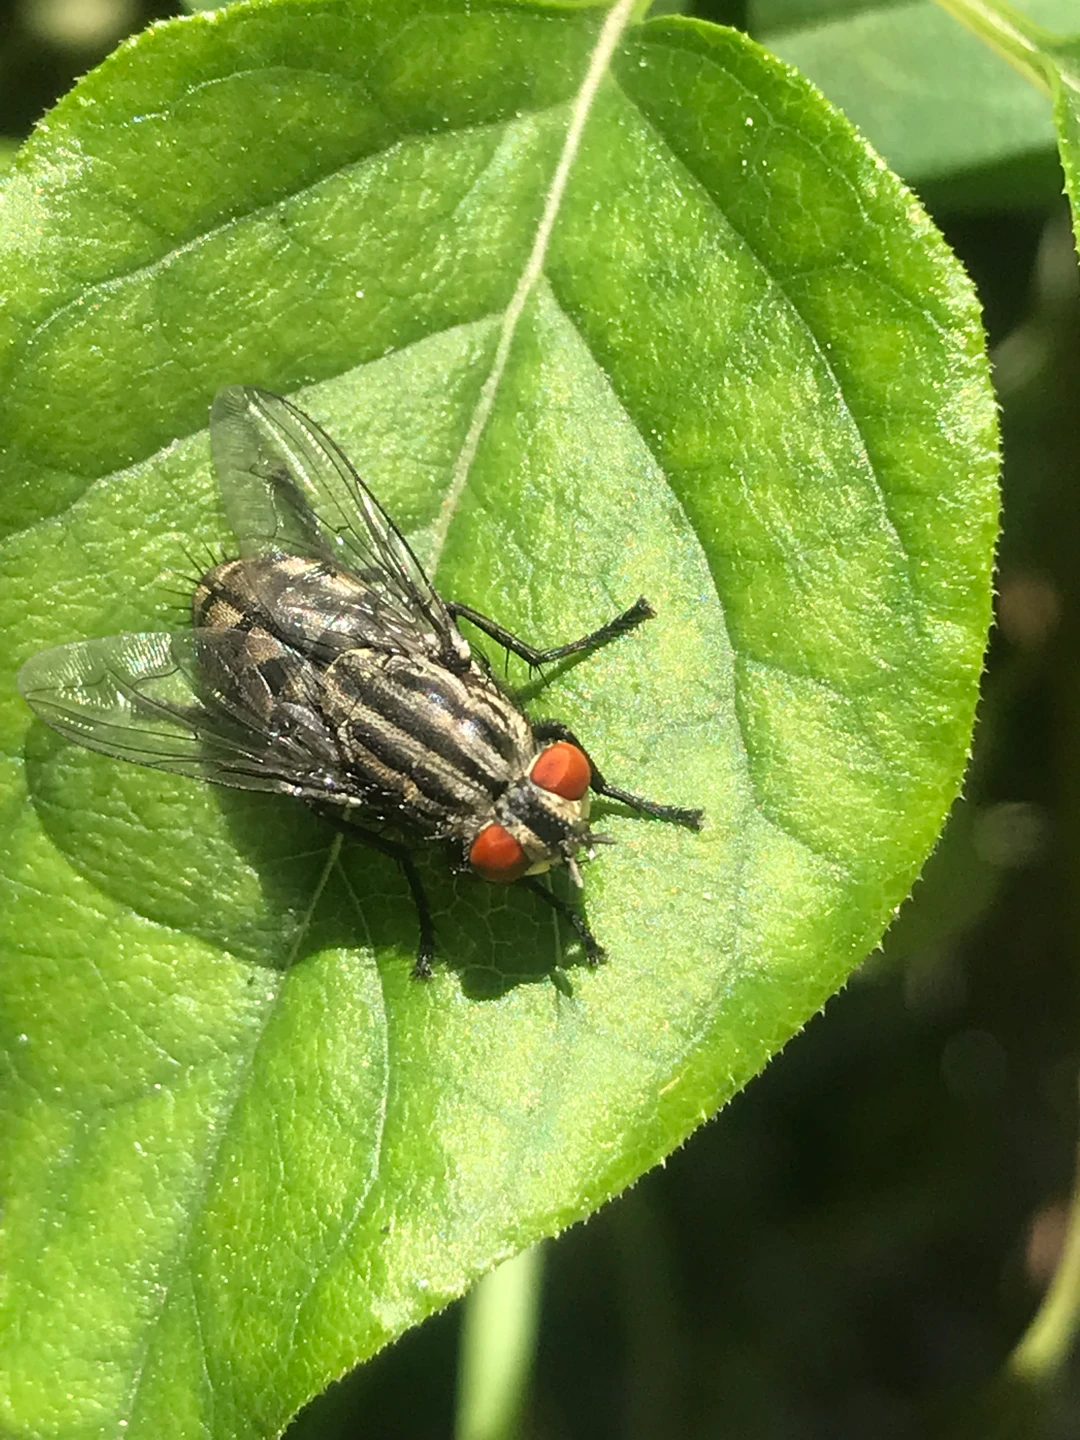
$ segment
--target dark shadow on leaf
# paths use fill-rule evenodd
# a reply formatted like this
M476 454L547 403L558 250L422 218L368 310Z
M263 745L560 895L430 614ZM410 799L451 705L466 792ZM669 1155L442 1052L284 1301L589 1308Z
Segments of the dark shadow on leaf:
M148 920L194 936L245 961L281 970L322 949L371 946L379 960L412 968L418 937L417 918L407 885L394 861L348 838L333 861L338 832L297 800L202 784L117 761L67 743L36 721L25 744L26 777L33 805L50 840L76 870L104 894ZM550 910L525 890L490 885L469 874L454 875L440 847L419 843L415 855L431 905L436 932L436 963L459 974L464 993L474 1000L497 998L521 983L569 983L556 967L585 962L576 939L562 923L556 934Z

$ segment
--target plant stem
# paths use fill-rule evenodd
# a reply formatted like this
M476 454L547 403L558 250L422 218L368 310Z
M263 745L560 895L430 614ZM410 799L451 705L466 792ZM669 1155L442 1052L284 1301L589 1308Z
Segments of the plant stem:
M1056 38L1002 0L936 0L939 5L995 50L1032 84L1049 96L1050 91L1045 54Z
M1063 1251L1052 1281L1039 1309L1025 1334L1014 1350L1008 1363L1008 1371L1018 1379L1032 1385L1043 1384L1055 1374L1067 1357L1080 1329L1080 1154L1075 1177Z
M542 1271L542 1249L536 1244L487 1275L473 1290L466 1301L460 1352L455 1440L514 1440L521 1432L521 1422L533 1362Z

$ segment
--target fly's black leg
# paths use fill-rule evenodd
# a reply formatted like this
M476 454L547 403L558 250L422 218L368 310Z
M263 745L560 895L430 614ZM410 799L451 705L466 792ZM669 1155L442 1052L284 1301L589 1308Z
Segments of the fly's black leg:
M571 925L581 942L589 965L596 966L605 958L605 951L596 939L584 918L564 900L543 884L534 876L526 876L517 882L540 897Z
M579 652L600 646L655 616L655 612L645 597L639 597L635 604L590 634L560 646L541 650L516 637L494 621L468 606L457 602L446 602L447 608L454 617L466 619L499 644L535 668Z
M435 948L434 929L427 897L419 874L407 848L345 818L342 814L324 806L312 807L340 831L392 859L398 864L409 886L416 911L419 927L419 945L412 975L416 979L427 979L431 977Z
M573 732L559 721L550 720L535 723L532 728L537 741L564 740L575 746L585 754L591 769L590 788L597 794L623 803L643 813L697 830L702 828L704 813L701 809L686 808L662 804L636 795L609 784L601 774L591 756Z

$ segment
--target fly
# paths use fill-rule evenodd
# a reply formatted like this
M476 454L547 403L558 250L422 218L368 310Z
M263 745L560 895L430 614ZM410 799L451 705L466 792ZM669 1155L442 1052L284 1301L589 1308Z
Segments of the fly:
M407 842L409 835L447 842L463 867L491 883L521 882L572 925L591 965L604 953L581 914L536 878L561 863L578 879L575 857L595 842L588 819L590 791L645 813L698 830L703 812L650 801L609 784L571 730L556 721L531 722L470 647L457 622L464 619L533 667L601 645L654 615L644 598L598 630L562 646L537 650L470 606L440 598L407 543L339 448L312 420L286 400L253 386L220 390L210 412L211 449L228 519L240 543L240 556L208 570L194 590L190 631L119 635L69 644L34 655L18 674L19 688L35 714L68 739L118 758L238 788L288 794L302 799L357 840L396 860L411 890L420 926L414 976L429 977L436 946L430 908Z

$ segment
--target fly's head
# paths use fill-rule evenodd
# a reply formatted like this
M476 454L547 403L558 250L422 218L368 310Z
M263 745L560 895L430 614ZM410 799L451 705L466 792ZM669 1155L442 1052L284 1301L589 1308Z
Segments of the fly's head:
M494 883L511 883L524 876L542 873L554 865L573 862L576 854L590 839L588 819L591 770L588 759L576 745L560 740L541 749L520 779L513 781L495 803L493 817L485 821L467 844L468 862L477 875Z

